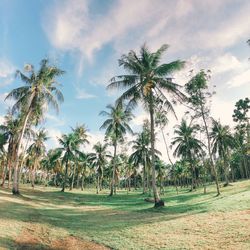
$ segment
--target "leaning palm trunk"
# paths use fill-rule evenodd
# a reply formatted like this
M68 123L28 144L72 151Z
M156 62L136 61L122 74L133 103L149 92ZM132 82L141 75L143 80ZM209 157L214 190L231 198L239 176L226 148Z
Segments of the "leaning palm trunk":
M12 193L15 195L19 195L20 194L19 189L19 179L18 175L19 175L18 171L19 167L19 156L21 149L22 142L24 135L25 130L27 126L28 120L31 114L31 109L30 109L27 114L25 118L23 126L21 132L20 136L17 143L17 149L15 153L14 168L13 185Z
M220 194L219 184L218 179L216 168L214 163L212 155L211 146L210 138L207 125L204 112L203 107L201 104L201 112L204 125L206 133L208 149L209 157L212 168L214 174L215 180L217 191L217 196L221 195Z
M172 166L173 166L173 163L171 159L168 147L165 136L163 130L162 126L161 129L161 131L165 146L168 158L169 161Z
M153 95L151 91L150 96L150 100L149 107L150 117L151 135L151 146L152 168L152 184L153 192L154 196L155 206L156 207L164 206L164 202L161 200L157 189L156 182L155 163L155 140L154 121L154 116L153 99Z

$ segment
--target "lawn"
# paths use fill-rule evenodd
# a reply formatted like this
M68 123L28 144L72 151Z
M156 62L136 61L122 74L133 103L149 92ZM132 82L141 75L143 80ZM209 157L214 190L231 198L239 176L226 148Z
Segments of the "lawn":
M144 201L145 196L138 191L133 191L129 194L124 190L119 191L118 195L111 197L107 197L108 191L96 195L95 190L77 191L61 193L57 188L37 187L33 190L26 186L21 187L22 197L12 197L10 190L0 188L0 249L137 249L250 249L250 181L240 181L222 189L222 195L217 198L214 186L208 186L208 192L204 196L202 187L194 192L190 192L186 189L181 190L178 196L173 188L167 186L164 198L166 207L158 209L152 208L153 204Z

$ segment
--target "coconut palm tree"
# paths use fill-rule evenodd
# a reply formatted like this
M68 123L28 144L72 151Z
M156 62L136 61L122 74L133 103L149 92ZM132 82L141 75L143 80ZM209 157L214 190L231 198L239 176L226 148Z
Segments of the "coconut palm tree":
M108 144L106 143L102 144L99 142L97 142L93 147L93 151L94 149L95 153L90 153L89 156L89 160L93 163L96 168L97 178L97 185L96 183L97 195L99 192L102 188L103 170L103 169L107 162L108 158L112 157L111 156L107 150L108 146Z
M110 139L111 143L114 148L114 152L112 162L113 169L112 172L112 176L111 187L110 196L112 196L114 192L115 179L117 151L117 147L118 143L124 141L124 136L127 132L132 134L133 132L128 123L132 120L132 114L130 109L129 108L125 109L123 104L122 103L118 103L114 106L108 105L107 108L110 111L101 111L100 115L105 116L107 117L107 121L106 119L100 128L101 129L106 129L105 134L106 138Z
M230 154L229 150L234 148L235 146L235 141L230 131L230 127L226 125L227 126L223 126L220 122L213 119L212 122L213 126L210 135L212 142L212 151L215 155L217 152L219 156L223 159L224 165L225 185L226 187L229 183L229 154Z
M86 143L90 143L89 142L87 139L87 130L85 125L83 124L81 125L77 125L76 128L72 128L73 134L74 132L77 138L78 136L78 142L79 146L78 147ZM79 152L77 151L75 156L76 156L74 161L73 168L72 179L70 189L71 190L73 189L75 178L75 173L77 168L78 170L78 166Z
M147 190L145 189L149 188L146 184L146 175L148 178L149 174L146 173L149 171L149 167L151 163L150 160L150 147L149 149L150 138L149 134L145 130L138 134L135 140L131 141L132 145L133 144L132 148L133 152L130 156L129 158L129 162L136 166L141 165L143 166L143 178L142 176L143 184L143 193L146 193Z
M159 158L156 162L155 168L156 168L157 175L157 179L160 185L160 193L163 194L164 194L164 179L166 175L166 168L167 170L166 164L161 160Z
M117 76L111 79L111 82L108 86L108 88L124 88L125 92L118 98L118 103L128 99L130 106L135 107L140 100L150 115L151 147L152 169L152 184L154 195L155 207L164 206L164 202L160 198L156 185L155 162L155 113L157 109L156 100L161 103L170 110L174 112L174 109L169 97L173 98L180 101L184 99L184 96L179 89L179 85L175 84L170 77L172 73L183 68L184 62L179 60L168 63L159 64L161 59L168 46L166 45L161 46L156 52L150 52L146 45L143 45L138 56L135 51L131 50L127 55L123 55L119 61L119 65L123 67L128 73L128 74Z
M14 160L16 149L17 139L20 132L20 118L15 118L9 111L5 117L5 122L1 125L0 126L0 132L5 136L3 137L7 139L6 143L8 144L7 154L6 169L5 174L8 168L9 173L8 184L8 188L10 188L10 184L12 177L12 167ZM1 186L4 186L6 176L4 173L2 180L2 182Z
M65 164L65 168L64 179L62 183L62 190L60 191L64 192L65 191L65 187L68 180L68 171L70 163L72 160L74 163L75 157L75 151L79 149L79 137L74 133L70 133L68 134L63 134L61 138L58 139L61 146L61 147L57 149L60 153L62 157L62 163Z
M47 133L45 129L40 129L35 135L34 141L29 147L27 150L27 153L32 157L33 161L32 172L31 185L34 189L35 175L37 170L40 165L40 161L41 161L43 156L45 156L46 150L45 144L44 144L47 139L48 141L48 138Z
M201 157L202 155L204 145L201 141L196 138L195 138L197 131L198 133L199 127L196 125L188 125L186 121L183 118L180 125L178 125L174 132L177 136L173 138L172 145L176 147L174 151L174 156L176 157L180 157L184 160L188 161L190 165L191 169L192 177L192 184L191 189L192 191L195 187L196 176L195 175L195 162L197 159L197 157Z
M57 77L62 75L64 72L55 66L49 65L49 61L47 59L43 59L40 64L40 69L36 72L32 65L27 65L25 69L28 73L28 75L20 71L17 71L17 74L25 84L25 85L12 90L7 96L6 99L12 99L16 100L15 104L14 104L12 109L13 113L17 112L17 111L22 113L21 126L21 131L18 137L17 144L16 154L14 164L14 169L13 194L19 194L18 183L18 178L19 156L21 148L23 141L24 133L29 123L34 122L36 125L40 122L44 115L45 110L49 105L53 107L58 111L58 102L63 102L63 96L58 88L59 84L56 80Z

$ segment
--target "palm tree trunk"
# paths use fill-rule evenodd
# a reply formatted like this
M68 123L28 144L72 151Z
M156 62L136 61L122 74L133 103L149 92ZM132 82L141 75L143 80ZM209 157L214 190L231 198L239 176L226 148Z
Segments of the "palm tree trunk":
M2 181L1 186L4 187L6 177L7 165L5 165L5 161L3 159L2 164Z
M117 144L115 141L114 145L114 149L113 164L113 168L112 175L111 186L110 195L108 196L113 196L114 192L115 178L116 161L116 154L117 148Z
M84 187L84 174L82 174L81 183L81 191L83 191Z
M157 189L156 182L155 163L155 140L154 121L154 114L153 99L153 95L151 90L150 97L149 108L150 114L150 118L151 136L151 154L152 160L151 158L152 170L152 185L154 197L155 205L155 207L159 207L164 206L164 201L161 200Z
M202 118L203 120L206 133L208 148L209 157L212 168L214 174L215 180L217 191L217 196L221 195L220 194L219 184L218 179L216 168L214 163L212 155L211 146L210 138L207 125L205 116L203 108L203 106L201 106L201 110Z
M24 124L23 125L20 136L17 142L17 149L15 153L14 169L13 186L12 192L14 195L18 195L20 194L18 182L19 180L18 176L19 162L19 156L21 148L22 142L24 135L25 130L27 126L28 120L31 114L31 109L30 109L27 114L24 120Z
M146 192L146 173L145 164L143 167L143 194L147 193Z
M75 162L73 169L72 181L71 182L70 190L72 190L74 185L75 177L76 168L76 164Z
M68 176L68 158L66 161L65 174L63 183L61 192L64 192L65 188L65 186Z
M99 194L99 175L98 173L97 178L96 191L97 194Z
M80 164L78 164L77 175L77 179L76 188L79 189L80 179L80 172L79 174L80 170L79 172L80 166Z
M173 166L173 163L171 159L168 147L165 136L163 130L163 128L161 128L161 132L163 137L164 142L167 153L168 159L171 165Z

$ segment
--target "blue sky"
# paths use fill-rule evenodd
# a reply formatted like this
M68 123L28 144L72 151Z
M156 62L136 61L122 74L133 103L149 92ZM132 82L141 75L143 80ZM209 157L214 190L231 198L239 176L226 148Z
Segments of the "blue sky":
M116 99L117 93L110 93L106 91L105 87L111 77L124 71L119 69L117 61L122 54L127 52L131 49L137 50L145 41L152 50L159 48L165 42L171 46L162 61L169 61L177 59L187 60L187 65L185 69L174 76L178 83L183 84L187 81L189 69L208 68L212 70L212 84L216 84L217 95L213 99L212 113L214 117L220 118L222 122L233 124L231 117L234 104L239 99L249 96L250 90L250 63L248 59L250 55L250 47L245 43L250 37L250 2L246 0L222 0L218 1L206 0L175 0L143 0L139 1L127 0L53 0L0 0L0 122L9 103L4 103L3 99L11 89L19 86L21 82L13 77L16 69L22 69L25 63L31 63L37 67L40 60L44 57L48 57L67 73L60 80L65 101L62 105L58 116L52 112L48 113L45 126L49 131L51 138L49 145L56 145L56 137L60 136L60 132L68 132L71 126L83 123L88 127L92 142L103 139L99 127L104 119L97 114ZM140 108L135 111L136 115L132 125L135 129L139 127L146 115ZM167 130L171 133L176 122L173 117ZM183 108L179 106L175 108L180 118L183 113ZM162 147L160 139L157 147Z

